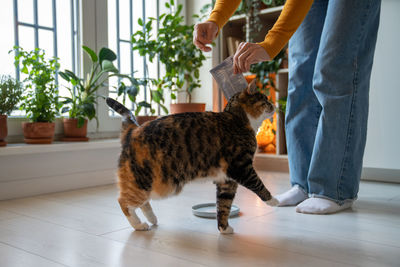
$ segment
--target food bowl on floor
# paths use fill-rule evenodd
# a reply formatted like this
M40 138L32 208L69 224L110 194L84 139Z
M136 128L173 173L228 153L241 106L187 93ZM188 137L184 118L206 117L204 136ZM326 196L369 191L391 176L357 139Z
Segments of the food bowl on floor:
M193 214L199 217L208 218L217 218L216 205L215 203L205 203L203 204L199 204L192 206L192 210ZM232 204L229 217L234 217L239 215L240 210L238 206Z

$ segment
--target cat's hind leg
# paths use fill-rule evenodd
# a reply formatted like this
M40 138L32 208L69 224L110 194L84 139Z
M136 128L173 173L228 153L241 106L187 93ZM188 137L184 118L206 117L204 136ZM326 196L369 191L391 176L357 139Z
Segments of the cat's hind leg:
M145 222L141 222L140 218L137 216L136 211L136 207L130 206L129 208L128 206L129 215L127 218L132 227L137 231L146 231L150 229L149 225Z
M217 194L216 192L217 200L217 216L218 228L221 234L233 234L233 228L228 224L228 220L232 203L235 196L238 185L235 181L228 180L222 183L216 183L217 189Z
M133 202L132 198L124 197L120 196L119 201L119 203L124 214L133 228L138 231L143 231L148 230L150 229L149 225L145 222L142 222L136 213L136 209L142 206L149 199L143 198L145 199L139 199L135 198Z
M149 222L154 225L157 225L157 217L156 217L150 204L150 202L146 202L142 207L141 205L141 209L143 213Z

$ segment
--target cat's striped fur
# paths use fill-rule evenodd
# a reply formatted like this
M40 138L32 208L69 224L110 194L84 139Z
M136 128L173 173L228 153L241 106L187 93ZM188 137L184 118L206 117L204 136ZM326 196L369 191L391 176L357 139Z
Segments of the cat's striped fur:
M152 224L156 224L157 220L148 201L152 198L160 198L179 193L184 185L192 180L210 177L214 179L217 187L217 210L218 228L223 233L231 233L232 229L228 224L228 217L232 202L236 192L237 184L241 184L255 193L269 205L275 205L276 201L265 187L253 168L252 163L257 147L255 132L260 125L262 121L273 114L274 108L265 95L252 91L250 86L246 90L233 96L223 112L185 113L166 116L139 126L131 112L115 100L108 98L106 103L124 117L121 137L122 149L119 161L119 168L118 172L120 193L119 202L124 213L133 227L137 230L149 230L147 223L142 223L134 209L141 208L144 214Z

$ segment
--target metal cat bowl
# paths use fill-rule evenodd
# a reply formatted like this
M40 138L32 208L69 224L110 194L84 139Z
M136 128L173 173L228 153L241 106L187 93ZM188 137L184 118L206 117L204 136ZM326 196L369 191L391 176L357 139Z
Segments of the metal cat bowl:
M193 214L199 217L208 218L216 218L217 216L216 207L216 203L205 203L203 204L199 204L192 206L192 210ZM234 217L239 215L239 211L240 211L239 207L235 205L232 205L231 208L229 217Z

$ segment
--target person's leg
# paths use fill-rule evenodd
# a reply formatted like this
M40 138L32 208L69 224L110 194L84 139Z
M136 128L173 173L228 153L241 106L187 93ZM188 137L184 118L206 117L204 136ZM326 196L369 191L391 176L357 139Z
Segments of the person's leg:
M308 187L307 184L307 178L318 120L320 115L321 107L313 91L312 82L314 71L314 66L317 54L328 3L328 0L315 0L308 14L289 42L289 80L287 104L286 117L286 134L291 184L293 188L286 192L276 197L280 203L279 206L288 206L295 205L307 198Z
M336 0L329 3L316 62L313 83L315 93L322 106L308 177L308 187L311 198L300 204L297 208L297 212L312 213L332 213L350 207L352 202L357 196L361 174L363 154L366 140L369 94L369 84L379 22L380 6L380 0L359 1L355 0Z

